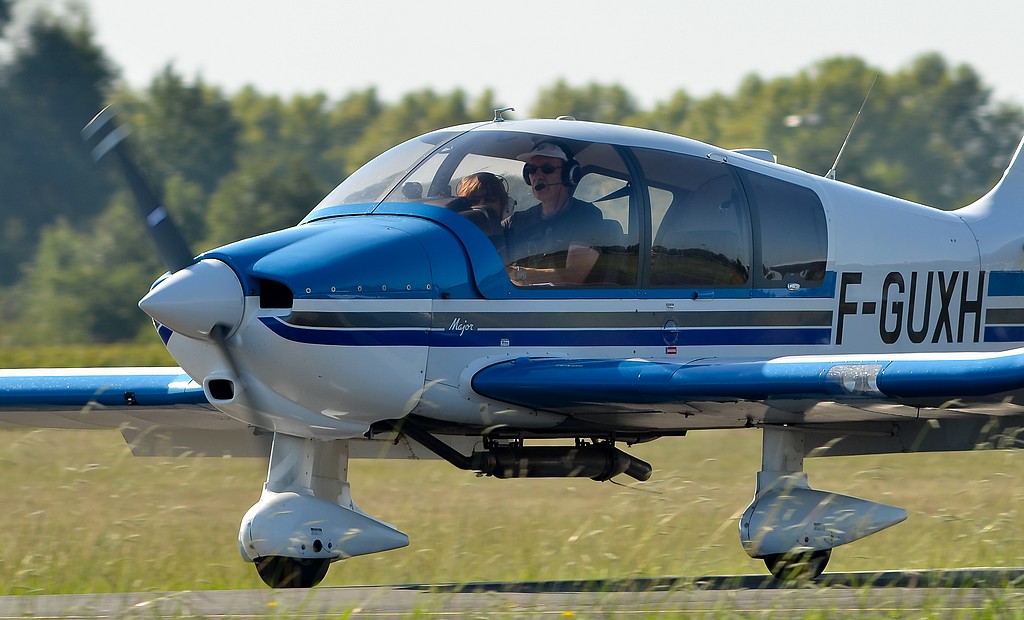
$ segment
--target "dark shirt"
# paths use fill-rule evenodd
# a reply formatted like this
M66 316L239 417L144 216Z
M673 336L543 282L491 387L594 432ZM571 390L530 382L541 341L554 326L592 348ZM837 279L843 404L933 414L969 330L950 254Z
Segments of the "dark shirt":
M542 217L542 205L538 204L528 209L515 213L503 223L508 230L508 255L509 261L523 267L544 268L565 268L568 248L572 245L592 247L601 245L601 236L603 216L601 210L592 204L569 197L568 203L555 214L547 218Z

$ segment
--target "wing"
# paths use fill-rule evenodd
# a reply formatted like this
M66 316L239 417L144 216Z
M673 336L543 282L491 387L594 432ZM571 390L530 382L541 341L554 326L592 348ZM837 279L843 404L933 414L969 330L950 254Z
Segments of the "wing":
M267 438L256 437L250 429L210 405L201 387L178 367L154 367L150 368L90 368L12 369L0 370L0 428L32 427L40 428L89 429L119 429L136 455L198 454L209 455L264 456L270 452Z
M14 369L0 370L0 426L68 428L118 428L133 421L170 424L193 428L210 428L210 423L225 418L209 404L201 387L178 367L160 367L156 368L90 368Z
M785 356L768 359L699 358L677 363L636 359L514 359L488 366L474 375L471 387L482 396L526 407L561 413L591 424L600 424L603 418L617 417L616 425L648 430L730 428L771 424L802 425L812 445L829 446L829 455L916 451L972 449L985 442L1018 445L1015 430L1024 426L1024 348L995 353L898 354L887 356Z
M200 456L269 457L272 434L248 426L224 414L209 403L201 387L179 367L0 369L0 428L119 429L135 456ZM432 459L437 455L405 437L383 432L377 440L351 440L350 454L353 458ZM448 442L470 452L475 438L452 437Z

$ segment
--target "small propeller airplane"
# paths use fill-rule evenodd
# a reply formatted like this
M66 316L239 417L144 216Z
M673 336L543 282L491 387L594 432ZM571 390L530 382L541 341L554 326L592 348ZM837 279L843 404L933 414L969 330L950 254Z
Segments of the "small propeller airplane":
M1024 163L1020 146L996 187L973 204L948 213L781 165L765 149L727 150L665 133L565 119L494 120L433 131L394 147L349 176L296 226L193 255L135 164L116 114L107 108L83 130L96 158L113 154L120 162L168 271L140 302L180 368L6 370L0 374L0 422L9 426L120 429L135 454L225 454L270 457L261 499L243 515L238 538L241 555L270 587L313 587L336 560L403 547L410 541L398 528L362 512L353 501L347 474L349 458L441 458L462 469L497 477L650 478L653 466L627 453L629 445L706 429L760 429L764 444L752 502L738 521L741 547L780 578L818 576L835 548L906 520L905 510L811 487L802 466L806 457L1020 447L1024 412ZM564 235L548 221L546 242L524 243L514 221L547 192L557 192L586 232ZM511 224L490 235L468 215L495 198ZM487 172L500 182L490 195L457 195L464 179Z

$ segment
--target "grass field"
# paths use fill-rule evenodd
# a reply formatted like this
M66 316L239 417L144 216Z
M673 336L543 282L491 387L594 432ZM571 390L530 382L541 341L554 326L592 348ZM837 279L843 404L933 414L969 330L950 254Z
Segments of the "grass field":
M626 486L577 479L509 480L478 478L442 462L353 461L350 475L354 498L364 510L399 527L413 539L408 548L334 564L324 585L493 580L534 580L765 572L761 562L746 557L738 542L736 519L750 500L759 463L760 433L752 431L694 433L684 438L666 439L629 449L656 466L651 482ZM266 464L256 459L133 458L116 431L0 431L0 594L263 588L251 565L242 562L237 549L237 528L243 512L258 499ZM902 506L911 514L908 522L835 551L828 569L839 571L1024 565L1024 490L1021 472L1024 455L1008 451L807 460L811 486Z

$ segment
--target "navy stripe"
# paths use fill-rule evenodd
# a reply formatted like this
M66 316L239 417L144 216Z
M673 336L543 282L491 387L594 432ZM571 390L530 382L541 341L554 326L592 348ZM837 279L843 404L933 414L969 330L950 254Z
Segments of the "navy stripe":
M800 329L796 328L768 329L755 328L751 329L706 329L692 330L682 329L672 334L673 340L665 340L666 333L661 330L560 330L485 331L465 332L462 337L453 332L434 332L431 342L432 346L451 347L488 347L499 346L503 338L508 340L507 346L553 346L557 347L588 346L660 347L665 346L772 345L828 345L831 341L831 329Z
M162 341L165 347L167 345L173 333L171 329L161 324L157 323L156 327L158 334Z
M988 295L992 297L1019 296L1024 295L1024 271L993 271L988 274Z
M745 345L826 345L831 343L831 328L812 328L682 329L673 334L674 341L666 341L664 330L617 329L605 330L583 329L575 330L468 330L464 332L415 329L386 329L376 330L299 328L286 324L274 317L260 317L264 324L282 338L301 343L343 346L423 346L452 347L547 346L565 347L572 346L630 346L634 347L675 345L682 346Z
M1024 341L1024 326L987 326L984 331L984 342L1019 342Z
M815 328L811 329L789 328L780 329L720 329L698 330L680 330L679 335L679 345L703 346L718 345L827 345L831 343L832 332L831 328Z

